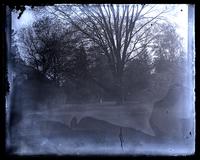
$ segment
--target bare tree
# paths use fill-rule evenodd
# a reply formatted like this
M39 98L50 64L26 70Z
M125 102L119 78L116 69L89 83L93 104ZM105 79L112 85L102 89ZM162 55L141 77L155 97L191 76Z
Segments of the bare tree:
M168 12L168 9L165 9L159 12L155 12L157 7L154 5L141 5L137 4L129 5L111 5L106 4L102 5L58 5L53 8L47 8L53 15L57 15L61 19L71 23L73 26L85 35L85 40L94 42L100 47L102 51L106 56L113 76L115 80L115 87L117 95L117 102L122 103L124 98L123 95L123 76L126 65L129 62L139 55L143 53L144 49L146 49L151 42L154 37L149 31L153 25L160 19L162 18L162 14Z
M22 56L24 60L28 65L42 73L45 76L50 79L59 84L66 79L66 75L71 71L72 66L69 65L69 61L72 61L74 57L74 52L78 52L78 46L77 48L78 41L76 37L73 37L73 32L70 28L64 27L57 21L52 21L52 19L48 17L43 17L35 22L34 22L32 26L21 29L18 34L18 38L19 47L23 55Z

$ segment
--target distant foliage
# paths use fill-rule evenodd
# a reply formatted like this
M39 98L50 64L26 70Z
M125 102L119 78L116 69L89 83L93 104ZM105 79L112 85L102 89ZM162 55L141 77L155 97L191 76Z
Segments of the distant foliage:
M80 5L71 6L65 5L61 7L55 5L53 10L59 13L66 11L62 18L53 12L48 16L42 16L30 26L22 29L17 34L17 42L14 42L16 48L14 52L18 52L21 56L21 60L28 66L35 70L64 91L65 99L66 103L99 102L103 100L108 100L115 101L119 103L123 103L123 101L130 100L138 94L148 89L153 94L163 90L167 90L170 83L174 83L183 80L186 75L183 75L185 59L180 37L176 32L175 27L168 23L157 23L156 19L149 18L145 19L141 14L146 5L121 6L124 12L120 13L118 8L108 5L98 5L84 6ZM129 15L129 12L135 8L137 13ZM160 75L164 75L164 77L168 77L170 81L160 78ZM79 11L76 17L75 11ZM109 18L109 12L113 15ZM106 13L102 12L105 8ZM97 9L95 13L94 7ZM131 25L134 21L135 25ZM83 15L78 14L83 13Z

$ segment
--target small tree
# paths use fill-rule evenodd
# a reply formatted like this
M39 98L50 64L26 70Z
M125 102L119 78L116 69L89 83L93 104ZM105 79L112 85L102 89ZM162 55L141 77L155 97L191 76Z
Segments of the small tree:
M19 40L18 40L20 47L19 47L23 53L22 57L27 64L33 68L39 71L47 77L55 82L59 85L65 82L66 76L72 76L72 70L73 65L70 66L69 64L73 64L76 59L74 59L75 53L78 53L80 49L78 47L79 42L74 35L74 32L69 28L64 28L60 22L52 19L48 17L44 17L33 23L33 25L29 27L21 29L19 33Z
M183 80L183 78L182 76L184 72L185 68L185 62L186 58L185 55L186 55L183 50L182 41L180 37L176 32L176 30L174 26L170 24L164 24L160 25L160 27L161 32L160 33L156 38L154 42L154 54L155 58L154 61L155 73L163 73L165 72L171 74L172 78L177 80L176 76L177 77L181 78L178 80Z

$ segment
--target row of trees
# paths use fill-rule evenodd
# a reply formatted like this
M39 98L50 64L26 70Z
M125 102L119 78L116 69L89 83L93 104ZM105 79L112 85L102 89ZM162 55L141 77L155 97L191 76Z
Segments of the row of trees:
M183 54L180 37L177 34L175 28L172 24L161 21L162 15L168 12L168 9L164 9L160 12L156 12L151 16L156 6L140 5L57 5L47 8L48 15L42 17L33 23L31 27L23 28L18 34L18 47L22 58L28 65L37 70L49 79L53 81L59 86L65 87L67 93L76 99L89 99L93 94L97 97L105 97L116 100L119 104L128 98L128 95L133 95L138 91L147 87L152 75L161 72L171 69L173 71L183 60Z

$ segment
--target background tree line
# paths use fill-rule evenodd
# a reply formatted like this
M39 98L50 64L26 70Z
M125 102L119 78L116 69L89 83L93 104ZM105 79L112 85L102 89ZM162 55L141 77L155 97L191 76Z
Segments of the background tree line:
M162 15L170 11L168 8L161 10L152 16L151 12L157 7L153 5L138 5L58 5L41 9L49 14L42 16L30 26L22 29L17 34L17 45L22 59L26 65L31 67L39 72L54 83L59 87L64 88L68 102L76 101L74 102L99 101L100 99L116 101L118 104L131 99L140 92L150 87L153 81L159 81L159 79L154 79L155 75L161 74L169 75L174 83L179 83L183 74L185 59L180 37L176 32L175 26L163 20Z

